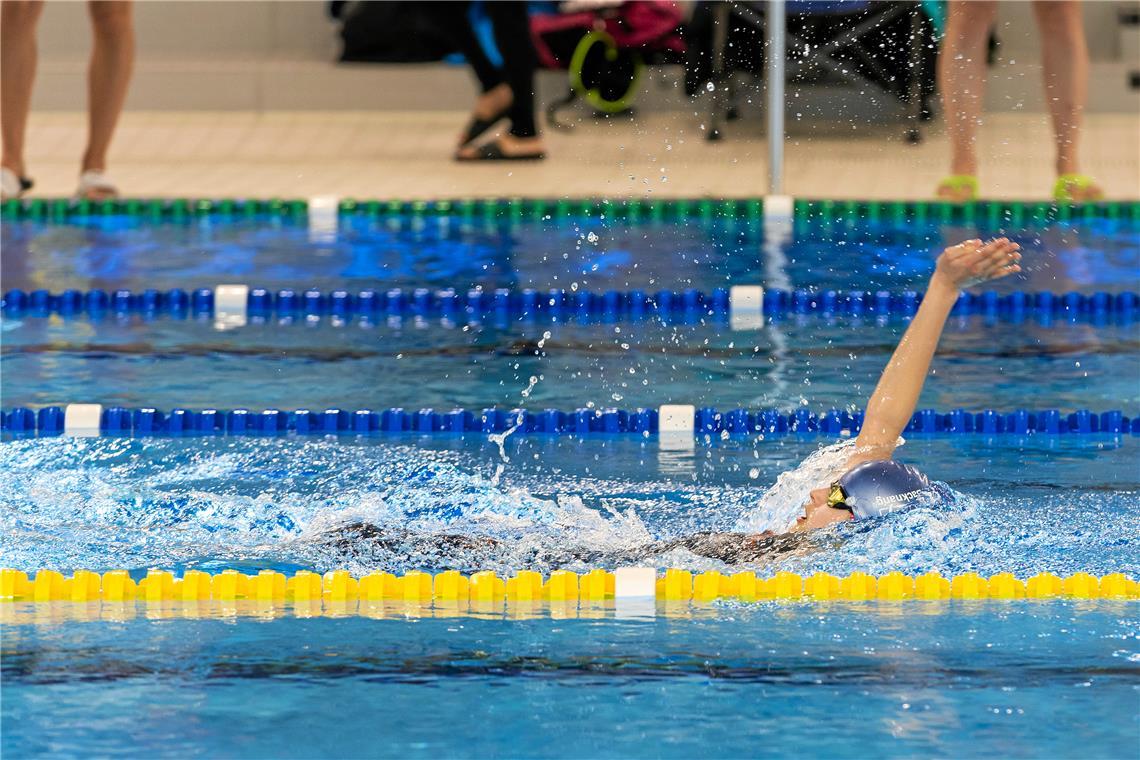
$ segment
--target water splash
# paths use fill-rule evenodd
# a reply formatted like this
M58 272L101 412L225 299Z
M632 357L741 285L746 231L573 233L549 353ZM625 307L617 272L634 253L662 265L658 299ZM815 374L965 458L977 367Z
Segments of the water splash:
M851 439L819 448L795 468L780 475L774 484L765 491L756 507L737 521L735 530L746 532L761 532L767 530L781 532L789 529L800 514L811 490L832 482L841 474L841 469L855 451L855 441Z
M524 424L524 414L520 411L515 416L513 424L507 429L500 433L493 433L488 436L488 440L497 446L499 455L499 461L491 480L492 487L498 487L506 465L510 462L505 446L506 440ZM539 376L530 376L527 387L520 392L522 400L527 399L540 380ZM547 331L539 344L540 348L551 333Z
M151 440L58 438L11 442L0 448L0 528L7 538L0 548L0 564L28 569L89 567L99 569L241 564L304 565L326 570L344 564L355 570L441 567L464 558L439 555L434 565L396 545L378 546L371 556L329 540L347 524L369 524L397 536L459 535L494 539L501 549L486 558L493 569L524 566L526 560L551 555L560 547L577 546L607 551L650 541L649 531L634 511L590 506L577 494L562 492L540 497L519 486L506 488L480 474L482 456L453 451L430 451L393 444L358 444L319 440Z
M733 480L703 468L695 478L677 480L659 470L641 442L539 441L515 438L504 443L515 461L532 464L511 468L497 486L486 474L499 449L480 440L436 442L436 448L382 439L39 439L0 443L0 565L27 569L205 567L349 569L353 571L462 568L512 572L523 567L585 569L589 558L701 569L724 566L681 549L646 552L646 544L707 530L782 530L800 509L806 490L833 477L854 444L821 447L761 494L743 467ZM958 475L960 492L936 509L915 509L817 532L810 552L781 556L761 570L790 569L799 572L995 572L1140 572L1140 536L1133 530L1140 486L1119 480L1134 458L1135 448L1107 449L1076 441L1025 448L1016 460L993 460ZM734 445L706 450L760 463L774 473L795 457L802 446L765 441L761 460ZM919 441L907 457L934 474L950 455L962 456L962 441ZM352 525L370 525L382 539L352 540Z
M975 566L966 558L979 538L977 522L979 501L957 493L936 506L913 508L882 518L840 524L827 531L841 550L819 553L807 558L792 557L784 569L806 573L821 571L841 576L857 571L876 574L893 570L914 574L935 571L949 575L981 568L986 574L1010 569L988 563L988 567Z

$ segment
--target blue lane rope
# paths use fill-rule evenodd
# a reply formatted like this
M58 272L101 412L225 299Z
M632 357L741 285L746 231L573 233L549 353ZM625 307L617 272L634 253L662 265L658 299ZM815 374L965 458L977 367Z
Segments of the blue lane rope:
M340 319L405 317L434 318L472 323L502 319L565 321L617 321L657 317L669 319L727 319L730 313L729 289L718 288L706 293L697 289L649 291L640 290L604 292L524 289L465 290L424 288L377 290L279 290L251 287L247 297L247 312L253 318L331 317ZM205 288L189 291L179 288L168 290L67 290L62 292L10 290L3 294L0 312L10 317L133 315L181 319L214 315L214 290ZM977 315L1016 322L1031 319L1047 322L1053 319L1132 322L1140 316L1140 295L1133 291L1084 293L1011 292L962 293L954 309L954 315ZM771 319L797 315L899 317L913 316L924 297L920 291L792 290L771 289L764 292L763 313Z
M405 433L434 434L501 433L518 423L517 433L559 435L629 434L650 435L658 433L658 410L652 409L619 410L582 408L570 411L490 408L476 411L460 409L446 411L391 409L263 410L174 409L168 413L151 408L102 408L99 432L104 435L165 436L215 435L262 436L345 434L370 435ZM1057 410L999 412L994 410L940 412L929 409L916 411L905 431L910 434L953 435L963 434L1068 435L1109 434L1140 435L1140 416L1128 417L1118 410L1095 413L1082 409L1068 414ZM772 409L760 410L699 408L694 412L693 431L696 435L759 435L818 434L837 436L859 433L864 413L833 409L817 414L803 408L787 414ZM15 436L52 436L64 433L65 410L57 405L34 409L19 407L0 411L0 429Z

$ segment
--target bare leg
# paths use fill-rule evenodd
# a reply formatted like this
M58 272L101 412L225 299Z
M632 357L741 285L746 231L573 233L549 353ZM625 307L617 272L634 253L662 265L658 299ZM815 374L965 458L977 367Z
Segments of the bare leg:
M0 4L0 131L2 135L2 153L0 164L20 177L25 176L24 152L26 128L37 62L36 26L43 7L43 0L8 0Z
M938 79L943 102L943 110L951 145L951 175L977 175L976 136L981 113L985 81L985 61L988 37L995 18L996 3L991 0L949 0L946 29L938 62ZM952 200L965 200L960 191L956 192L951 188L939 187L938 196Z
M1041 33L1045 95L1052 120L1056 144L1056 174L1076 174L1080 172L1078 157L1080 126L1087 97L1089 62L1080 3L1075 0L1035 0L1034 5L1035 16ZM1087 200L1101 197L1103 193L1098 187L1071 188L1075 200Z
M106 169L108 151L117 121L124 105L133 68L135 43L132 14L134 8L129 0L91 0L89 8L93 26L94 46L90 63L88 89L89 129L88 144L82 160L82 171L101 171ZM97 198L107 197L111 193L95 190L91 195Z

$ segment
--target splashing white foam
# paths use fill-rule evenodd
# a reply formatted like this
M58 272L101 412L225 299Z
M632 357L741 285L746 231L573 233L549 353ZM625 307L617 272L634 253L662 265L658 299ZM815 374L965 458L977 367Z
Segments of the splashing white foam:
M746 532L761 532L768 530L783 532L788 530L802 510L811 490L830 483L840 475L843 465L856 452L854 440L847 440L820 448L809 456L796 468L780 475L772 486L761 496L757 507L746 514L736 523L735 530Z
M359 442L298 439L59 439L12 440L0 446L0 532L0 565L24 569L85 567L95 569L203 566L347 568L355 572L460 567L508 572L521 568L573 568L573 556L635 556L647 562L641 550L652 541L724 526L739 514L738 531L783 530L797 515L807 491L834 478L854 449L851 442L820 448L759 497L750 487L654 480L654 471L630 467L630 480L598 473L587 476L518 473L513 482L493 487L485 469L495 447L436 451L384 441ZM817 551L780 557L778 567L799 572L964 572L1032 574L1041 570L1136 573L1137 542L1130 529L1136 492L1042 487L1030 492L990 488L974 498L953 492L947 502L819 531ZM706 570L713 561L676 548L648 562ZM337 534L354 523L375 526L394 541L335 541Z
M523 423L523 413L515 415L514 423L507 429L501 433L493 433L488 436L488 440L496 445L498 449L499 459L490 482L491 486L495 488L499 486L505 467L510 461L505 446L507 440ZM531 380L536 382L535 377Z
M521 411L515 416L513 424L506 430L501 433L491 433L487 439L498 447L500 461L496 464L496 468L491 480L492 487L498 487L506 466L511 461L505 449L506 440L521 427L524 421L524 415ZM526 387L521 392L521 398L526 400L541 379L537 376L531 376ZM547 331L539 345L541 347L550 334Z

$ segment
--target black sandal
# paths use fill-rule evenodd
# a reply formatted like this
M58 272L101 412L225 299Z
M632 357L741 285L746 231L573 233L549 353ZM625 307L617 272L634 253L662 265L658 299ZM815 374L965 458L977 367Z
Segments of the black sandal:
M477 148L475 155L471 156L456 155L455 160L462 162L491 161L533 161L544 160L546 156L544 152L513 155L506 154L497 141L492 141Z
M499 112L489 119L481 119L477 117L473 117L469 122L462 142L460 146L461 148L469 145L489 130L496 124L508 115L509 108Z

